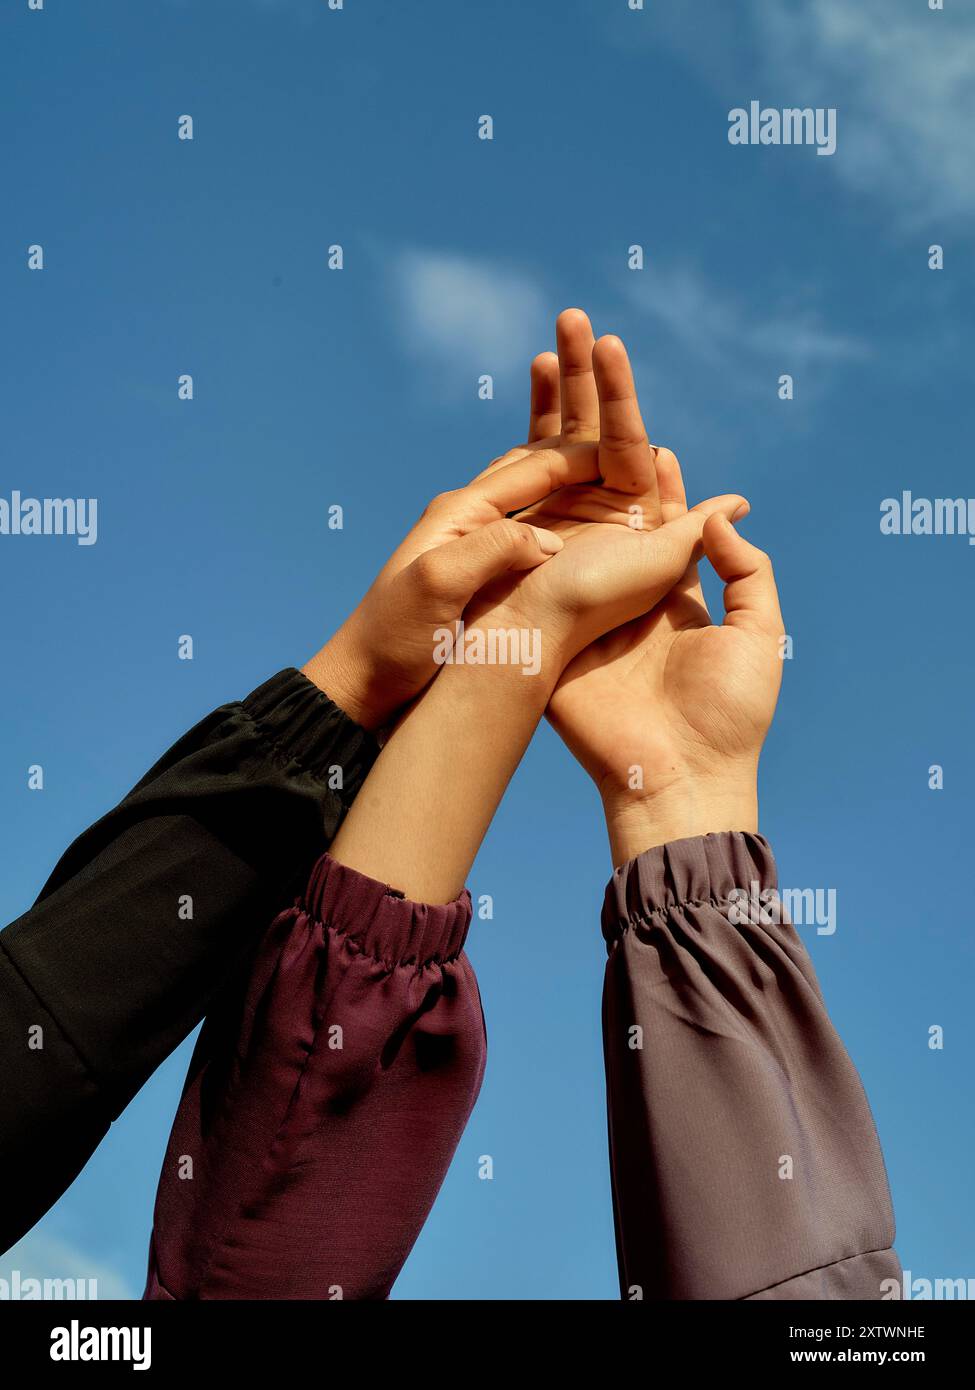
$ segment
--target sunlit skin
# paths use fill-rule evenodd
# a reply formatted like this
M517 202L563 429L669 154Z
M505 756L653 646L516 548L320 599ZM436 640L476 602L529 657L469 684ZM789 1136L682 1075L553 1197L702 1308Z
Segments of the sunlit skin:
M598 476L572 483L519 509L518 520L556 533L564 545L553 557L524 573L495 577L469 604L463 616L469 627L528 627L541 629L544 649L540 673L528 679L515 666L446 666L407 712L381 754L332 845L332 856L420 901L446 902L459 893L502 794L567 666L603 634L643 614L667 594L701 552L704 527L710 515L729 517L745 511L744 499L735 494L663 517L654 455L644 434L628 359L620 341L610 336L594 346L587 318L575 311L559 317L557 335L563 379L559 396L568 402L568 426L555 437L537 437L552 409L543 409L548 369L543 362L533 368L536 406L531 441L490 464L474 485L489 484L533 457L595 456ZM595 392L595 426L571 408L577 384ZM642 525L632 525L636 506Z
M468 624L539 629L552 661L564 661L601 633L646 611L649 595L662 576L672 583L674 560L699 542L705 516L716 510L735 515L744 500L735 496L712 499L664 526L649 447L632 436L640 417L628 359L618 338L603 339L594 356L588 319L576 312L588 335L588 377L601 421L590 438L565 433L516 448L494 461L466 487L436 497L381 571L362 602L330 641L303 669L359 722L372 729L385 723L434 676L432 632L450 627L463 614ZM563 355L577 348L573 310L559 317L558 338ZM539 545L538 533L558 538L546 554ZM642 529L635 528L633 508L638 509Z
M303 668L305 674L323 688L357 723L372 729L382 726L429 682L435 674L433 632L459 620L473 595L491 578L508 573L517 574L545 563L563 542L550 533L507 517L509 512L523 507L566 483L598 476L597 449L589 443L564 448L556 438L550 448L516 451L505 465L486 471L467 486L435 497L382 569L362 601L325 646Z
M616 864L656 842L725 829L757 830L756 776L759 753L773 715L780 683L783 625L769 557L740 537L724 515L708 517L702 535L705 554L725 584L723 624L712 624L695 564L650 612L596 639L566 667L550 703L548 717L598 786L604 802ZM564 402L569 428L558 436L564 445L597 437L606 424L597 384L606 351L615 355L619 387L623 388L622 345L603 339L594 349L587 316L572 309L559 317L559 356L544 354L533 362L530 442L553 435ZM620 472L628 487L655 473L646 522L649 526L675 522L687 514L687 501L679 462L671 451L648 445L634 393L626 396L621 431L630 430L634 439ZM536 524L547 524L545 502L525 515ZM588 357L595 370L584 369Z

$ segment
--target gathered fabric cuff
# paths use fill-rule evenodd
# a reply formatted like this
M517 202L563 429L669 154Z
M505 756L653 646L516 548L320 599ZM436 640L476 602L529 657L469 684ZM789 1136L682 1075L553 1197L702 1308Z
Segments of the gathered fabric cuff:
M410 902L393 889L325 856L314 865L305 893L271 923L246 974L208 1014L191 1063L160 1177L146 1291L147 1299L384 1299L423 1225L473 1107L483 1077L486 1037L476 980L461 946L472 914L469 895L432 907Z
M461 954L473 914L470 894L466 889L452 902L442 905L413 902L394 888L336 861L327 852L315 864L300 906L313 919L348 939L353 948L392 968L399 965L444 964Z
M288 668L279 672L249 694L242 703L244 709L286 763L295 763L317 778L328 779L332 767L341 768L341 784L335 783L335 789L342 800L348 803L354 798L380 751L376 736L354 722L321 690L297 669Z
M606 889L602 914L602 931L609 946L631 926L651 923L655 915L664 914L676 907L727 904L731 894L754 890L757 895L777 887L777 871L770 844L758 833L725 831L673 841L650 849L616 869Z
M721 832L657 845L618 869L607 890L602 923L608 951L603 1006L611 1161L623 1297L639 1286L643 1299L883 1298L882 1278L897 1276L893 1219L883 1160L863 1086L830 1021L809 955L792 923L762 895L777 893L776 867L768 842L752 832Z

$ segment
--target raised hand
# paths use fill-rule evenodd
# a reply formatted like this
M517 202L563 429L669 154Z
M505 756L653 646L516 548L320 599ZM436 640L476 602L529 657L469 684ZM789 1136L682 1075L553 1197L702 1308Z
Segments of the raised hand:
M482 477L541 451L557 448L568 453L598 441L599 480L567 485L519 513L519 520L553 532L564 544L551 563L529 574L503 577L480 592L469 609L468 620L479 625L540 627L552 663L565 663L600 634L646 612L680 579L699 550L705 521L710 514L732 517L748 509L738 494L725 495L669 517L663 516L653 454L643 427L628 357L618 337L605 337L594 343L588 319L580 310L568 310L557 322L561 391L552 384L557 363L550 353L533 363L533 410L530 443L494 462ZM540 431L559 422L555 407L560 396L568 405L558 438L538 438Z
M593 349L589 321L575 311L559 319L559 347L570 381L575 382L574 364L588 365L594 413L569 422L558 438L544 438L552 361L540 358L532 372L537 386L531 442L492 463L471 487L485 486L498 506L497 480L541 457L590 460L579 475L527 502L512 502L520 524L548 532L562 545L547 563L517 574L504 574L479 591L463 613L468 635L487 637L485 630L537 629L542 639L541 660L529 670L510 661L451 662L410 707L386 744L331 847L332 858L397 887L415 900L443 904L459 893L490 820L568 661L594 638L648 610L686 570L700 550L706 512L700 510L662 519L653 458L640 421L628 360L618 339L605 339ZM713 514L734 515L745 504L733 494L707 504ZM433 632L417 652L428 656Z
M556 438L549 447L513 451L465 487L436 496L381 571L361 603L324 647L301 669L363 727L376 728L386 723L393 713L422 690L436 672L434 632L452 626L477 591L495 576L520 573L541 565L562 548L562 540L551 531L508 518L508 513L525 507L564 485L598 478L597 450L589 443L563 447Z
M617 628L583 649L565 670L550 703L548 717L599 787L606 809L615 862L621 862L655 843L716 830L757 828L756 773L759 752L773 715L781 677L780 640L783 630L770 559L738 535L725 512L705 518L701 534L703 550L726 586L724 624L712 625L694 564L647 615ZM655 448L652 452L657 513L664 530L689 516L679 462L669 450ZM556 424L560 389L554 362L544 357L533 364L533 428ZM571 375L572 438L592 429L597 381L576 370Z

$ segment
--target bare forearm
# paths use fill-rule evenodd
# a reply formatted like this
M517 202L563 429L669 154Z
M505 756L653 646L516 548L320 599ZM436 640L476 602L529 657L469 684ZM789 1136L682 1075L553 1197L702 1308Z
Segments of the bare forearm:
M447 666L410 712L383 750L331 848L332 857L425 903L450 902L461 890L490 821L544 711L559 671L525 675L518 666Z

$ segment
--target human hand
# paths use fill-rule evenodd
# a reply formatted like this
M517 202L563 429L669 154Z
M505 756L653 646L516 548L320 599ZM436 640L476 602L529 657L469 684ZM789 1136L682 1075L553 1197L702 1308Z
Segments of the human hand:
M529 444L495 461L481 477L539 450L580 448L597 440L599 479L567 485L519 513L519 520L553 532L564 544L550 564L527 574L503 576L480 591L464 617L469 628L538 630L541 634L546 672L555 679L577 652L605 632L646 612L680 579L699 550L708 515L740 516L748 507L739 495L727 495L663 517L653 455L643 426L627 353L619 338L605 337L594 343L589 319L578 309L560 314L557 326L559 355L545 354L533 362L533 408ZM538 439L541 430L556 425L559 437ZM560 398L565 404L564 419L557 412Z
M473 595L492 578L540 567L562 548L562 539L552 531L507 517L564 485L580 483L599 477L595 446L581 442L565 446L553 439L549 445L511 451L463 488L437 495L388 561L359 605L320 651L301 670L356 722L371 730L382 726L436 674L434 633L452 628Z
M584 649L564 672L547 711L552 724L595 781L603 799L614 862L619 865L654 844L724 830L757 830L756 764L774 711L782 674L780 640L784 631L770 558L740 536L725 515L712 515L703 523L702 542L706 556L725 583L723 625L712 624L694 565L647 616L620 627ZM656 450L657 488L663 520L669 525L686 514L687 507L680 467L672 452Z

